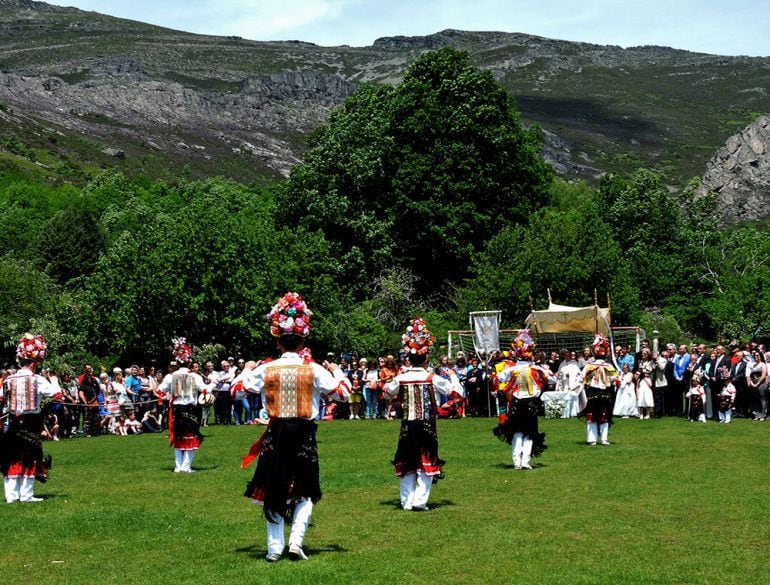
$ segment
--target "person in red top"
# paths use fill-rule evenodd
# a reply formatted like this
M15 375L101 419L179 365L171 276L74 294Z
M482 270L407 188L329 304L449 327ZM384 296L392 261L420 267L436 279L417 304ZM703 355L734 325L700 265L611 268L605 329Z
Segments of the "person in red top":
M78 378L78 382L79 390L78 394L84 414L83 423L83 433L87 436L91 436L100 434L101 428L101 422L99 414L99 406L97 397L99 392L99 381L93 374L93 369L91 365L86 364L82 373Z

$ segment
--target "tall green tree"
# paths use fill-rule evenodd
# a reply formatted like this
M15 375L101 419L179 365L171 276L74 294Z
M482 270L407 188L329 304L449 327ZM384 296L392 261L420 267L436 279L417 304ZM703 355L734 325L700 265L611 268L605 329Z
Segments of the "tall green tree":
M409 68L401 84L394 88L366 85L359 88L312 137L302 165L296 167L278 195L278 209L283 219L313 229L321 229L332 245L332 252L339 258L348 280L363 295L382 269L405 267L418 277L418 286L424 294L439 291L445 281L467 275L472 253L505 224L521 221L545 203L553 171L540 157L541 135L538 129L523 129L512 99L487 71L481 71L469 65L467 54L448 48L420 56Z
M638 293L629 274L629 267L618 244L614 240L611 228L597 217L598 210L595 206L587 205L561 212L550 208L535 213L528 224L508 227L489 241L473 266L474 276L458 294L458 306L464 313L485 309L502 309L504 321L520 327L531 308L530 299L537 309L544 307L547 301L547 289L551 289L553 298L563 304L581 306L593 304L595 289L600 295L603 304L606 292L611 295L614 325L633 321L638 305Z

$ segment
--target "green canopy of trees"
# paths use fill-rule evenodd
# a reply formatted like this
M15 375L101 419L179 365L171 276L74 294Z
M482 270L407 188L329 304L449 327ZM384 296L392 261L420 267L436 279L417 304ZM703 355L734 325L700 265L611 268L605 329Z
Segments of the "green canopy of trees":
M513 102L489 74L470 67L466 54L444 48L417 58L397 87L363 84L312 137L304 160L286 180L269 190L257 190L222 178L173 184L104 171L80 189L70 185L43 185L13 174L0 174L0 364L12 362L15 341L26 329L48 335L57 364L80 367L83 360L167 359L171 337L185 335L206 358L224 352L256 357L273 350L264 315L279 295L291 289L302 293L315 313L311 345L315 352L350 351L371 355L397 349L401 332L408 318L421 313L441 339L449 328L466 328L468 311L501 308L506 327L519 327L531 306L544 307L548 288L558 303L590 305L595 291L612 298L614 324L666 323L666 330L714 339L768 337L770 322L770 234L752 225L716 230L711 198L694 198L694 185L685 185L673 193L664 176L642 168L629 177L607 176L596 186L559 180L539 155L541 133L522 127Z
M467 54L448 48L423 55L413 63L397 87L365 85L358 89L313 136L304 159L277 193L281 220L323 231L350 282L359 294L366 294L381 271L388 268L406 269L417 277L417 288L425 295L444 290L447 281L455 282L469 273L471 255L506 224L525 221L530 214L545 204L553 170L540 158L541 136L536 128L528 130L522 127L512 99L490 74L469 66Z

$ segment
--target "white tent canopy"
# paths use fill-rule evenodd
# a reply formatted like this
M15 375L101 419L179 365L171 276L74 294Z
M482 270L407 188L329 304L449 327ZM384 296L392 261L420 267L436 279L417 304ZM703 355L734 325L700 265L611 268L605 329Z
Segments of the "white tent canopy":
M525 321L527 329L536 334L549 333L584 332L598 332L608 337L610 333L611 319L609 308L602 308L597 305L585 307L572 307L554 304L550 302L547 310L532 311Z

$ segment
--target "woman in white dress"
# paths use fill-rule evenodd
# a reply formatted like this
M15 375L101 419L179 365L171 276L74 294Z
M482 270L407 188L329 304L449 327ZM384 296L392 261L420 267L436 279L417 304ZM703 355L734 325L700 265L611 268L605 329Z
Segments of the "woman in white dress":
M637 380L636 396L640 419L649 419L654 406L654 397L652 387L652 373L655 367L655 363L652 359L650 350L647 348L643 348L639 366L636 376Z
M637 401L635 386L633 379L633 375L627 363L624 363L620 377L620 387L617 393L612 415L626 418L638 416Z

